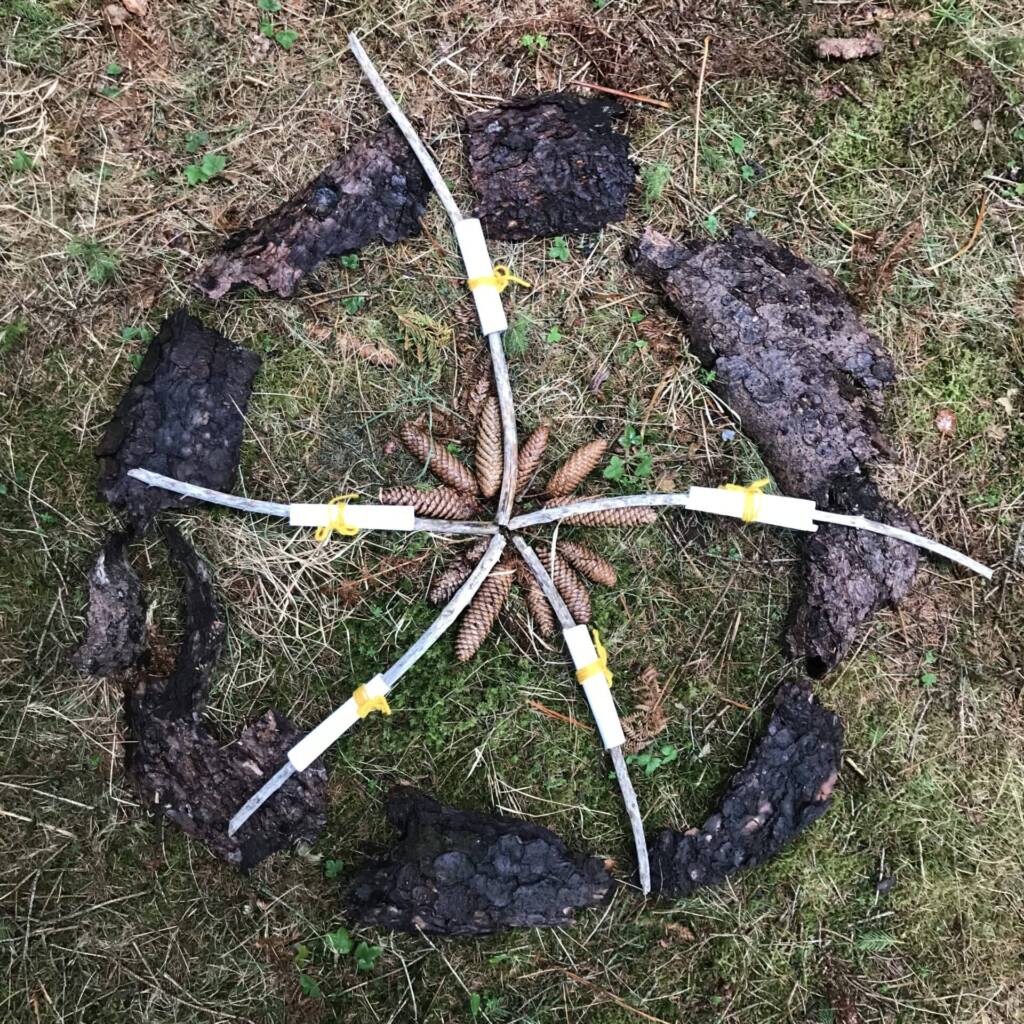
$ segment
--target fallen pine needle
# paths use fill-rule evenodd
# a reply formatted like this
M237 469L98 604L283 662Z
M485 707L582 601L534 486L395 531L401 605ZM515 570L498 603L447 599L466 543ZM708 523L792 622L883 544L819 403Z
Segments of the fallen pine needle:
M540 702L533 700L528 700L528 705L543 714L554 719L564 722L585 730L593 732L593 727L579 721L573 717L564 714L548 707Z
M749 705L729 698L719 694L719 699L728 704L747 711L751 711L752 707Z
M700 126L702 94L708 60L711 37L707 35L704 40L702 61L696 94L695 104L694 127L695 125L692 176L692 187L696 190L698 178Z
M642 95L578 80L573 80L570 84L616 96L625 99L657 106L664 109L671 109L671 103Z
M962 257L974 246L979 236L987 210L988 202L987 193L983 198L970 236L966 242L952 255L946 259L927 268L928 272L932 272Z
M565 971L566 977L575 982L589 987L602 996L611 1000L622 1008L627 1010L646 1020L660 1024L671 1024L662 1018L654 1016L632 1005L614 993L604 989L588 979L569 971Z

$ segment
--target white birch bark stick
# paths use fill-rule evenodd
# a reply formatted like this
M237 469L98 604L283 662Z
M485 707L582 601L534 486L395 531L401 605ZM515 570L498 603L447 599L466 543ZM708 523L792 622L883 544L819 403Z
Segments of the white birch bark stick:
M256 514L268 515L289 519L291 505L257 500L232 495L182 481L145 469L137 468L128 471L127 475L149 485L218 505ZM499 528L495 524L413 517L413 530L441 534L488 536L497 532Z
M651 891L649 860L642 818L636 794L630 778L621 745L608 748L633 835L637 858L641 888L645 896ZM563 629L571 629L577 625L564 600L555 585L553 580L534 551L522 537L513 534L512 539L520 555L535 577Z
M685 492L676 494L653 493L588 499L574 504L551 507L511 518L508 529L518 530L563 520L579 514L633 507L671 507L690 508L691 497ZM908 543L954 562L987 579L992 579L993 570L973 558L939 542L903 529L857 516L852 516L815 509L812 513L812 520L871 532Z
M465 609L503 553L506 543L504 537L497 533L492 539L488 547L468 578L445 606L431 625L394 664L382 674L389 693L403 675L430 649ZM228 835L233 836L263 804L273 796L297 770L287 759L285 764L271 777L263 785L234 815L228 825Z

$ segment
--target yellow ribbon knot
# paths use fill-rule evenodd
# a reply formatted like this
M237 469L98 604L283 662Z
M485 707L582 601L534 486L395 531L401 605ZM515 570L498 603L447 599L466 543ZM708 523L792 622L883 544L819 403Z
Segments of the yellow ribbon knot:
M741 517L743 521L749 523L757 521L760 509L760 500L763 490L770 482L769 478L762 478L746 486L742 486L732 483L723 485L723 490L744 493L745 499Z
M595 628L592 632L597 657L594 661L578 669L576 675L578 681L581 685L598 675L603 676L610 688L613 681L613 675L608 665L608 654L600 639L599 633Z
M472 291L481 286L493 285L499 293L503 291L512 283L527 287L533 287L529 282L513 274L507 265L498 264L493 266L493 274L486 276L467 279L467 286Z
M348 523L346 519L347 506L349 501L358 499L358 494L352 493L333 497L328 503L328 521L316 529L315 540L323 544L333 532L350 537L354 536L359 532L359 528Z
M361 685L353 692L352 696L355 702L360 719L367 717L372 711L377 711L387 716L391 716L391 709L385 696L371 696L367 694L365 685Z

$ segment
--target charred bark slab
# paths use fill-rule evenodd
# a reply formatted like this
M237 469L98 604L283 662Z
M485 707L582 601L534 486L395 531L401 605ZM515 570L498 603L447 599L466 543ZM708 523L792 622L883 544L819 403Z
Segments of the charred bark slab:
M246 869L300 840L313 842L325 825L326 771L320 761L292 779L233 837L227 837L227 825L234 812L285 760L286 752L302 735L274 709L243 730L236 741L225 744L203 727L201 716L210 685L210 676L223 650L224 624L209 573L194 549L174 528L163 528L171 559L184 574L184 639L169 677L142 675L127 693L127 718L132 742L128 756L127 775L144 805L160 813L207 846L220 858Z
M806 682L785 683L777 694L775 711L751 759L734 778L718 810L700 827L681 832L665 829L649 846L653 890L664 897L683 898L700 888L719 884L734 872L766 862L827 811L838 775L843 731L838 716L818 704Z
M254 376L260 364L259 357L204 326L181 309L165 320L117 407L96 452L99 460L99 496L116 507L125 508L131 521L144 527L160 509L185 507L195 501L127 478L127 470L141 466L188 482L220 490L230 490L238 464L244 417Z
M513 240L598 231L608 223L624 219L626 201L634 186L635 168L628 158L629 142L627 136L612 130L612 121L624 113L617 103L605 100L586 101L569 92L554 92L507 102L497 109L468 116L468 150L473 184L480 197L477 213L489 238Z
M346 896L346 907L357 922L403 931L423 931L464 936L488 934L511 927L562 926L573 923L575 910L605 903L615 884L601 859L572 853L551 830L512 818L462 811L441 804L411 786L396 786L388 796L387 817L400 834L399 841L381 862L359 872Z
M110 535L97 556L88 578L87 630L85 639L71 657L76 670L88 675L102 677L125 671L139 663L147 652L146 611L142 588L139 578L126 559L126 551L131 533L123 532Z
M418 234L429 191L429 182L419 162L397 129L388 127L353 148L326 167L299 192L250 227L231 235L222 248L195 274L193 285L210 298L219 298L238 285L251 285L263 292L290 297L301 279L325 259L352 253L377 240L390 244Z
M649 228L626 257L643 277L662 288L669 303L686 325L692 351L715 376L714 387L739 417L744 431L758 446L766 464L786 494L813 499L825 510L865 513L898 526L912 521L905 513L881 499L862 469L888 449L877 425L884 387L894 379L893 362L863 325L845 293L831 277L751 229L735 229L725 241L691 241L679 245ZM851 648L858 626L880 607L898 600L908 591L917 565L917 549L899 542L838 527L823 527L808 544L804 567L806 586L794 605L788 642L794 654L807 658L807 671L816 677L833 667Z

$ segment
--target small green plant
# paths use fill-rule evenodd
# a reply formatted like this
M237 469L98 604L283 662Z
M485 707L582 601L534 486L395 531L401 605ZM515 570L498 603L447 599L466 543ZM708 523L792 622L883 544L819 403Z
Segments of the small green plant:
M636 324L640 323L646 319L646 315L641 309L632 309L629 314L629 323Z
M258 0L258 6L260 10L271 13L276 13L282 11L282 4L277 0Z
M570 252L568 243L564 236L557 236L553 238L548 250L548 257L562 261L567 261L570 256Z
M666 161L659 161L649 166L644 168L643 174L644 196L645 207L649 210L652 205L661 199L667 185L671 178L671 167Z
M105 71L108 76L116 78L122 75L123 69L119 63L115 61L112 61L107 64Z
M731 136L729 143L729 147L736 156L741 156L745 153L746 144L745 140L742 136L735 134Z
M143 326L127 326L121 328L119 334L120 340L125 342L136 341L148 342L152 339L153 335L151 330Z
M604 9L611 0L593 0L593 9L596 11L600 11Z
M603 472L604 479L623 485L639 485L653 474L653 457L645 446L642 433L631 425L627 425L618 442L623 451L623 455L614 454Z
M897 940L887 933L875 931L867 931L858 936L854 944L857 949L866 952L882 952L896 944Z
M482 1013L488 1016L495 1016L503 1014L504 1009L502 997L487 994L482 996L478 993L471 993L469 997L469 1007L471 1018L476 1021Z
M563 338L560 328L556 325L553 325L546 334L546 341L549 343L559 343Z
M923 687L928 688L934 686L938 680L938 674L930 667L936 664L937 657L934 651L928 649L925 653L922 659L923 669L919 678L920 683Z
M716 214L713 212L708 214L704 221L704 227L712 237L717 237L720 231L720 223Z
M101 96L107 99L112 99L118 97L121 91L120 88L112 84L107 84L99 90Z
M115 256L105 245L94 240L86 239L73 239L68 245L66 251L69 257L78 261L85 265L88 278L95 283L102 284L112 279L116 273L118 264Z
M355 253L351 254L342 255L339 261L342 267L349 270L356 270L359 266L359 257Z
M650 776L663 767L676 761L679 755L678 748L671 744L664 744L655 752L643 752L627 756L627 762L632 763L643 769L645 775Z
M294 45L298 38L298 32L291 29L280 29L275 31L273 37L279 46L286 51L290 50Z
M186 138L185 149L187 153L194 155L209 142L209 133L205 131L195 131L187 134Z
M324 944L327 950L337 956L346 955L352 952L354 944L347 930L340 926L337 930L324 934Z
M974 15L970 9L961 8L956 0L943 0L933 8L933 15L936 26L953 25L960 27L969 26L973 21Z
M504 335L504 346L507 353L511 356L520 356L526 352L529 344L529 333L534 325L532 318L525 314L519 313Z
M27 335L29 328L29 322L22 320L17 320L5 325L0 331L0 356L4 355L16 345Z
M325 878L330 879L336 878L341 874L343 865L341 860L335 859L326 859L324 862L324 874Z
M211 153L206 153L199 162L192 164L184 168L184 176L189 186L194 187L201 183L206 183L219 175L227 165L227 158L221 154Z
M344 298L341 303L348 313L354 315L361 311L365 305L366 301L366 297L361 295L355 295Z
M520 39L520 45L524 47L529 52L533 54L548 47L549 43L548 37L543 34L524 34Z
M382 948L378 946L373 946L361 941L356 947L354 953L356 965L358 971L368 971L372 970L377 960L383 952Z
M12 172L19 173L25 173L34 169L34 160L31 155L21 149L17 149L11 159L10 166Z
M319 982L314 978L305 974L300 974L299 979L301 991L307 998L316 999L323 999L323 994Z

